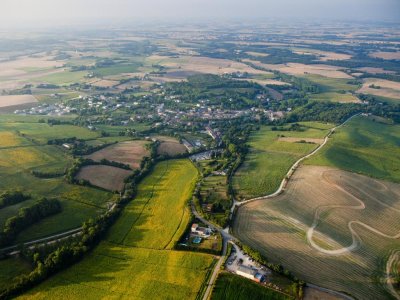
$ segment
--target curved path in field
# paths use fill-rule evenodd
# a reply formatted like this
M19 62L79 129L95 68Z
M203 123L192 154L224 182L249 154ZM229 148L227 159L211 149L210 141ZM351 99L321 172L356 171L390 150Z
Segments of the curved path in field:
M311 226L307 232L307 240L310 245L316 250L325 254L332 255L339 255L344 254L357 249L359 247L361 239L353 227L353 224L357 224L371 231L376 234L389 239L397 239L400 237L400 233L391 236L380 231L360 221L349 221L348 226L349 230L352 236L352 244L346 247L334 250L328 250L321 247L316 244L313 240L314 229L318 226L320 220L320 216L322 212L327 210L334 209L341 209L341 208L357 210L364 210L366 206L363 201L359 198L355 196L339 185L332 182L323 175L322 179L332 185L338 190L346 194L358 203L358 205L327 205L321 206L316 209L313 222ZM377 199L373 199L378 203L392 210L396 211L400 213L400 209L397 209L386 204ZM382 185L386 189L387 189L386 185L377 181L376 182Z
M275 197L279 195L283 191L289 180L295 171L302 161L312 156L318 152L326 145L328 141L330 136L339 128L343 126L355 117L360 115L360 112L350 117L341 124L331 129L325 137L323 142L315 149L313 151L297 160L291 167L285 176L277 190L274 193L267 195L246 200L240 202L235 200L231 209L231 213L233 213L234 209L248 203L253 202L258 200L262 200Z

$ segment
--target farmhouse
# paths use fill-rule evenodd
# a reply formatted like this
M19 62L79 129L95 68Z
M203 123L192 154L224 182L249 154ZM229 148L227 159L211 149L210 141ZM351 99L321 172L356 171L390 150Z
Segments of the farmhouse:
M211 235L211 230L210 228L200 227L198 224L194 223L196 224L192 224L191 231L194 235L195 234L206 237Z
M252 280L258 282L263 282L264 280L264 276L261 274L257 272L258 271L250 267L242 265L240 265L236 271L236 274Z

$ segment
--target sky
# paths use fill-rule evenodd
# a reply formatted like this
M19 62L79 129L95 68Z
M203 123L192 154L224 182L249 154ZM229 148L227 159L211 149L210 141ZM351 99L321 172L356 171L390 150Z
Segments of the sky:
M286 20L302 19L307 20L345 20L368 21L391 21L400 22L400 0L0 0L0 28L16 26L23 27L57 26L95 23L109 24L125 22L158 21L192 21L213 20L217 21L242 20L268 20L272 18Z

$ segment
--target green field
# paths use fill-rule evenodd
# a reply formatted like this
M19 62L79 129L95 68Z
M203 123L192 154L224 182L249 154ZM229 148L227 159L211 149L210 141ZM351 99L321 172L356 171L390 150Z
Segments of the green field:
M0 262L0 291L7 287L15 277L26 273L31 271L31 266L26 262L21 259L17 258L9 258L5 259L1 259Z
M396 182L400 182L400 153L399 149L400 141L400 126L387 124L375 121L370 118L362 117L357 117L338 130L331 138L328 144L316 155L305 161L306 164L329 166L378 178Z
M124 210L122 215L111 229L107 237L89 256L79 263L53 277L24 295L20 299L96 299L107 298L130 299L155 299L159 298L180 299L195 299L212 264L213 257L209 255L172 250L173 244L178 240L185 229L189 219L189 210L186 202L190 197L197 175L195 167L187 160L174 160L159 163L151 174L143 180L139 187L137 197Z
M320 88L321 93L332 92L344 91L348 92L352 92L356 91L359 87L359 85L348 83L353 79L331 78L318 75L312 75L310 74L303 77L318 85Z
M80 71L76 72L66 71L62 71L64 72L56 73L37 78L33 79L37 82L43 82L51 84L60 85L67 85L84 81L86 75L88 74L87 71Z
M19 117L5 117L8 122L0 118L0 136L1 140L0 151L0 190L18 189L33 196L31 200L4 208L0 210L0 228L2 228L7 219L16 215L19 209L30 205L39 197L54 197L59 199L63 209L62 213L51 216L29 227L18 236L17 242L28 241L79 227L82 222L103 212L114 195L94 188L77 186L66 183L63 177L44 179L38 178L32 175L31 171L37 171L55 173L61 173L72 164L72 157L58 146L46 145L49 139L63 137L96 138L98 134L81 127L66 125L49 126L43 123L37 123L37 119L28 117L26 122L20 122Z
M17 132L17 131L38 143L46 144L49 139L63 138L76 137L80 139L91 139L99 137L99 133L97 132L91 131L87 128L70 125L57 125L51 126L45 123L32 123L28 122L22 123L0 123L0 131L10 131Z
M328 92L324 93L314 94L310 95L310 100L319 101L328 101L344 103L350 103L359 102L359 99L355 96L350 93L343 93L331 92Z
M233 184L236 194L239 199L246 199L270 194L276 191L285 175L294 162L317 147L319 144L283 141L282 138L292 138L305 139L312 138L321 139L328 133L328 129L334 126L327 124L312 122L304 122L300 124L300 131L272 131L272 127L262 127L260 130L253 133L249 141L250 151L242 165L233 177Z
M269 300L294 299L286 295L273 290L269 289L249 280L239 276L228 273L221 273L219 275L214 288L211 296L211 300L226 300L224 299L235 300L261 299Z
M129 64L127 65L117 65L109 67L98 68L94 70L94 74L99 77L118 75L122 73L133 73L138 71L139 64Z

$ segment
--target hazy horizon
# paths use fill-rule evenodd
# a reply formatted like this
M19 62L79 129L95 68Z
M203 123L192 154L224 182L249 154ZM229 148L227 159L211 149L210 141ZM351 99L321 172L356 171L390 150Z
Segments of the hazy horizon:
M125 0L108 1L104 0L40 0L36 1L26 0L3 0L0 4L0 24L1 28L18 27L47 27L86 24L103 24L107 25L148 21L168 22L175 21L197 21L210 20L214 21L247 20L265 21L271 19L321 21L343 21L400 22L400 0L337 0L328 2L319 0L282 0L278 2L269 0L249 0L245 1L231 0L135 0L131 1Z

